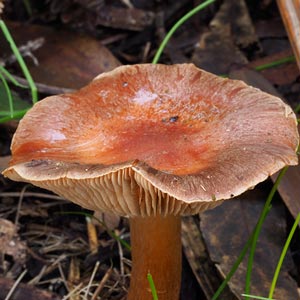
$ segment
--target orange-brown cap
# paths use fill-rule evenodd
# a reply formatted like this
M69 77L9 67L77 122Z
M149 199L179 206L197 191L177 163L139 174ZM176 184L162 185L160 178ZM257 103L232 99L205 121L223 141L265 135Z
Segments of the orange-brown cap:
M265 93L240 81L221 78L201 70L190 64L175 65L171 66L146 64L120 67L99 76L87 86L75 93L49 97L36 104L21 121L12 142L12 160L9 168L4 171L4 175L14 180L29 182L52 191L84 207L94 210L110 211L129 216L165 214L193 214L219 204L221 200L229 199L249 189L286 165L297 165L296 151L299 140L295 116L291 108L278 98Z

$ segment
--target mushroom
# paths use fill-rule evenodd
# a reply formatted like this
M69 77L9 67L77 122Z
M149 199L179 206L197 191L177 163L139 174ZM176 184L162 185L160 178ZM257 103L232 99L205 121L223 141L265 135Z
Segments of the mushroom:
M110 72L99 75L89 85L74 93L48 97L35 105L21 121L12 141L12 159L9 167L2 173L13 180L29 182L37 186L48 189L90 210L111 212L129 217L130 222L132 253L132 272L128 300L152 299L147 277L148 271L152 275L160 300L174 300L179 298L181 267L180 216L195 214L218 205L224 201L240 194L253 187L284 166L297 164L296 150L299 140L295 116L291 108L278 98L265 93L240 81L220 78L197 68L191 63L171 66L145 64L119 67Z

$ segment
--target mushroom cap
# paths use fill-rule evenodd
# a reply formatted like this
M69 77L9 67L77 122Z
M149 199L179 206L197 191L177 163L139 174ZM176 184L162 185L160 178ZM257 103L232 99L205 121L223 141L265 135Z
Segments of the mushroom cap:
M296 118L291 108L280 99L265 93L240 81L221 78L197 68L193 64L163 65L145 64L119 67L112 71L99 75L89 85L74 93L48 97L36 104L21 121L12 142L12 160L9 168L4 171L4 175L14 180L29 182L52 191L88 209L114 212L122 215L135 216L147 216L159 214L193 214L218 205L224 200L238 195L251 188L285 166L297 164L296 150L299 142Z

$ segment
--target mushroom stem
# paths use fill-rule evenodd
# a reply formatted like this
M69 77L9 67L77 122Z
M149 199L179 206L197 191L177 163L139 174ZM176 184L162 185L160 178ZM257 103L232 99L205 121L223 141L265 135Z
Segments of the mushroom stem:
M130 286L127 300L153 300L147 276L147 272L151 274L155 285L159 300L178 300L179 296L181 280L181 271L182 267L181 262L182 253L181 244L181 221L180 216L158 216L154 217L135 217L130 219L132 259L132 270Z

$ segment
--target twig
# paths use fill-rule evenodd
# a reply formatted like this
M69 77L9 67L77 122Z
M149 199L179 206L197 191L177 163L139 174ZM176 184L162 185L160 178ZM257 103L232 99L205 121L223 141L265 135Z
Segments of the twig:
M8 293L4 300L9 300L15 290L20 282L27 272L27 269L25 269L20 275L17 279Z
M108 280L112 273L113 269L111 268L110 268L103 277L100 282L91 299L92 300L96 300L97 297L103 288L107 280Z
M25 185L22 189L19 195L20 196L19 199L16 213L15 222L16 227L18 224L20 212L22 204L23 198L24 198L24 194L28 186L29 185Z
M66 289L67 289L68 293L69 291L69 287L67 283L67 281L64 274L60 261L58 264L58 269L61 277Z
M88 284L86 288L85 297L85 299L87 299L89 291L95 276L97 271L100 264L100 263L98 260L96 263L93 271Z
M75 288L71 290L68 294L63 297L62 300L66 300L76 295L77 291L79 291L78 295L79 293L80 295L81 288L83 284L81 281L79 284L75 286Z
M72 290L66 295L62 298L62 300L66 300L73 296L74 294L75 296L75 294L79 289L79 293L80 293L82 285L84 284L82 282L80 283Z
M61 255L50 265L45 267L44 265L43 267L39 274L35 277L31 279L28 283L29 284L35 285L39 283L41 278L45 275L49 274L52 270L53 271L60 262L61 261L65 259L66 257L65 255Z
M33 55L32 51L34 51L38 49L44 45L45 39L43 38L38 38L36 39L28 41L25 45L22 45L18 47L19 51L22 56L25 57L27 56L31 58L34 64L35 65L39 65L37 58ZM15 55L11 55L7 60L7 63L10 64L14 63L17 59Z
M70 93L74 92L74 89L58 87L56 86L51 86L46 84L40 83L35 83L35 84L37 88L40 93L51 94L61 94ZM15 75L13 75L13 78L17 80L20 84L24 85L28 85L27 80L22 77Z

